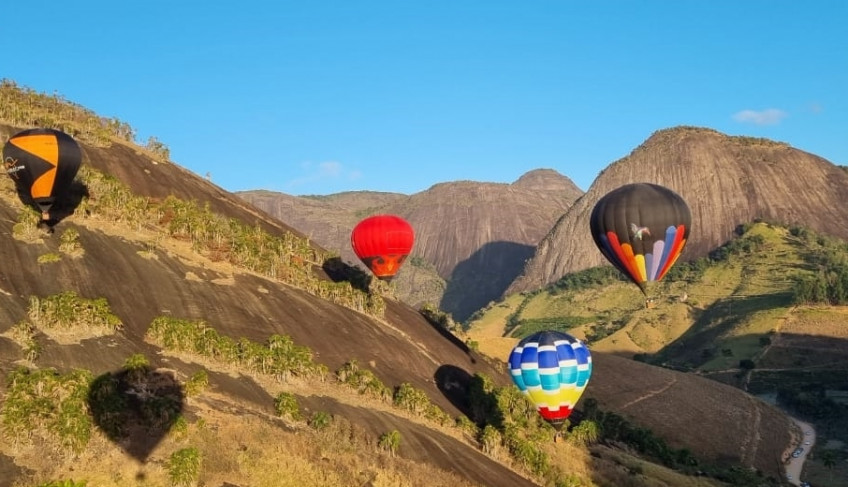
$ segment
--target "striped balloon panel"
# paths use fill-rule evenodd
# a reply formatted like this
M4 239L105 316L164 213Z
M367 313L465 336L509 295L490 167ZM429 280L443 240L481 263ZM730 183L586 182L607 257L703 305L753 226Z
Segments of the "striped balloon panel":
M560 422L569 416L585 388L591 375L592 365L589 350L582 342L567 334L553 331L544 331L526 338L519 343L510 354L509 363L511 377L518 388L527 395L545 420L555 423Z

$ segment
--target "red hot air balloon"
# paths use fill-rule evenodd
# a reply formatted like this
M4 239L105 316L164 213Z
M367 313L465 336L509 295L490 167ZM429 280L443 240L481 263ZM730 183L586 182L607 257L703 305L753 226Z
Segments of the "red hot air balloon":
M400 216L384 214L369 217L359 222L354 228L351 235L351 245L356 254L378 279L389 281L394 278L399 269L411 251L414 243L414 232L410 224Z
M15 182L19 192L32 198L42 211L42 220L50 220L49 212L56 199L69 188L79 169L82 157L80 148L70 135L55 129L34 128L25 130L13 135L3 147L3 160L6 171Z

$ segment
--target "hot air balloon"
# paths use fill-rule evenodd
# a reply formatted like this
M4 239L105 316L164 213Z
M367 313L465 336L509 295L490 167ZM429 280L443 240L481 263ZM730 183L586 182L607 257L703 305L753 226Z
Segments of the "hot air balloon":
M394 278L399 269L412 249L414 241L414 232L410 224L400 216L383 214L369 217L359 222L354 228L351 234L351 245L356 254L378 279L389 281Z
M591 375L592 365L591 354L585 343L566 333L551 330L538 332L523 339L513 348L508 361L512 379L516 385L532 402L543 419L554 426L558 432L563 423L570 415L586 387Z
M42 220L50 220L49 211L56 200L69 188L79 169L82 157L80 147L68 134L55 129L35 128L22 131L12 136L3 147L3 160L7 173L15 182L18 192L26 197L31 197L34 202L42 211Z
M646 287L648 282L661 280L680 255L688 239L691 226L691 212L685 201L674 191L659 185L647 183L627 184L610 192L597 201L590 218L591 234L601 253L647 295Z

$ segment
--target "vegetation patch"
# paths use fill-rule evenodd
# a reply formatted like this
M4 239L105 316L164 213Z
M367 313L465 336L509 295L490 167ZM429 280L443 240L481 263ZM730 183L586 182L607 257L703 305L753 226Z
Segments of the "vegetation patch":
M202 369L193 374L185 383L185 392L187 397L194 397L200 395L208 388L209 382L208 372Z
M84 253L84 250L79 239L79 232L73 228L68 228L60 235L59 242L60 240L59 250L63 253L75 258L81 257Z
M46 94L18 85L13 80L3 79L0 83L0 117L14 125L50 128L58 129L95 146L108 146L115 142L130 143L135 144L136 130L128 124L116 118L101 117L92 111L69 101L59 94ZM156 160L164 162L169 160L169 149L154 136L150 136L146 144L138 144L140 149L144 150Z
M336 371L336 376L339 381L354 389L359 393L384 401L388 401L392 396L392 390L385 386L373 372L360 366L357 360L353 359L344 364L340 369Z
M4 439L15 444L35 444L40 448L51 451L78 453L85 449L91 437L92 420L88 412L87 398L88 390L93 378L90 372L82 370L61 374L52 369L32 370L25 368L18 368L10 373L7 378L5 399L0 410L0 423Z
M19 211L17 221L12 228L12 236L17 240L29 243L34 243L43 241L44 232L39 227L41 220L40 216L33 208L25 207Z
M158 228L168 237L190 243L193 250L215 261L221 261L297 287L324 299L373 316L383 317L386 304L378 292L368 292L367 287L349 280L334 282L315 275L313 267L323 267L334 258L331 254L316 250L307 239L290 232L281 232L279 236L272 235L258 225L247 225L238 220L221 216L212 212L208 204L202 205L192 201L183 201L171 195L160 202L134 195L128 188L115 178L101 173L87 166L80 168L80 178L85 182L89 195L82 200L76 212L86 218L102 218L127 224L140 229L151 226ZM375 284L380 289L386 290L379 284Z
M103 298L88 299L80 297L73 290L45 297L31 296L28 309L28 321L35 327L60 342L72 342L85 338L110 334L120 329L123 325L120 319L112 313L107 300Z
M169 457L166 468L172 485L176 487L189 487L196 484L199 478L202 464L202 456L199 450L194 447L188 447L176 451Z
M51 252L44 254L40 255L37 259L37 264L47 264L52 263L59 262L62 258L60 254Z
M264 345L242 338L237 340L221 335L203 321L194 321L179 319L168 316L161 316L154 319L147 331L146 338L153 343L171 351L186 352L200 355L225 364L235 365L257 373L272 375L282 381L290 375L306 376L315 375L322 377L327 374L326 366L314 363L311 350L307 347L295 345L290 337L283 335L272 335Z
M443 410L431 402L429 398L425 392L415 388L410 383L402 383L395 391L393 398L393 404L397 407L412 413L416 415L425 417L441 425L450 425L454 423L453 419Z
M24 353L25 359L32 364L40 356L41 350L41 345L37 342L38 331L32 323L26 319L12 326L6 335L21 347Z
M296 421L302 419L302 415L296 398L293 394L286 392L280 392L275 399L274 405L274 409L277 416L290 419Z

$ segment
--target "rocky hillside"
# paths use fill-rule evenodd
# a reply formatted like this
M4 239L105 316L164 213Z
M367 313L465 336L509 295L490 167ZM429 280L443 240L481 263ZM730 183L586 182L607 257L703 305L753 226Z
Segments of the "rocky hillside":
M38 429L0 447L0 479L36 481L83 476L113 464L117 470L96 485L120 485L127 475L161 477L170 455L184 450L186 434L207 458L200 481L209 485L244 485L245 476L276 451L246 432L259 421L262 439L287 435L278 445L304 440L305 424L272 419L287 403L279 398L293 397L304 414L329 413L338 432L321 449L307 442L297 454L315 450L305 468L324 471L307 485L325 485L329 474L347 484L365 485L385 473L393 458L378 453L378 438L395 429L402 440L391 448L408 469L428 469L428 485L533 485L540 481L529 465L511 459L507 443L479 443L477 438L451 426L453 417L479 417L469 405L474 374L490 376L495 386L510 384L502 366L468 349L461 341L408 306L378 291L327 279L325 252L239 199L173 164L154 161L128 145L115 143L105 148L84 144L81 176L61 210L54 235L39 234L7 179L0 191L0 261L0 399L20 404L20 388L28 383L17 369L22 364L35 373L52 367L64 375L83 368L103 380L144 368L126 361L136 353L144 356L159 379L188 384L199 371L208 371L208 392L195 393L180 407L192 422L157 445L144 445L142 458L133 454L132 441L106 443L102 434L93 434L91 447L72 457L39 440L50 424L39 418ZM698 402L699 390L709 391L699 404L745 400L742 392L727 388L717 396L710 388L689 382L703 379L639 364L639 381L662 384L672 381L681 386L679 395L668 394L630 419L635 425L655 429L672 445L712 460L713 442L729 446L722 463L758 466L770 475L777 473L742 449L735 449L737 428L720 409L705 406L697 421L709 435L710 446L668 427L670 417ZM628 386L632 362L598 354L590 394L605 408L634 410L645 388ZM586 458L577 477L603 485L621 485L621 469L614 462L623 452L590 457L586 450L564 445ZM399 404L421 408L423 397L451 418L439 426L433 408L397 410L384 397L407 390ZM367 370L358 385L378 398L341 390L337 378ZM755 424L765 438L783 430L780 415ZM93 331L94 320L73 325L74 316L90 314L117 328ZM374 450L362 456L368 464L357 470L339 456ZM776 455L784 443L779 433L767 452ZM33 394L64 376L47 375ZM116 416L98 416L105 426L115 425ZM20 417L6 413L3 420L19 426ZM0 125L0 135L8 136L17 129ZM273 361L281 352L288 353L286 365ZM406 474L404 485L423 476ZM131 465L140 465L141 473L126 472ZM229 426L250 423L225 435ZM336 264L331 275L345 274ZM299 467L274 463L275 469Z
M582 193L571 180L552 170L541 169L529 172L510 184L463 181L437 184L425 191L409 196L394 194L366 192L344 193L322 197L297 197L264 191L241 192L236 194L307 235L326 248L339 251L344 260L356 264L356 258L350 249L349 238L351 229L365 215L381 212L397 214L407 219L416 230L416 242L411 259L396 281L404 299L415 307L427 298L460 321L499 296L520 272L526 259L532 256L536 244L550 229L557 220ZM414 287L407 282L417 277L426 264L430 264L447 284L443 289L425 281ZM416 292L420 286L429 285L436 294Z
M627 183L648 182L663 185L679 193L687 202L692 212L692 234L681 259L685 260L704 255L730 239L736 226L759 219L790 224L802 224L818 232L843 238L848 237L848 209L843 203L848 197L848 173L825 159L778 142L751 137L729 136L710 129L687 127L677 127L656 132L628 156L612 164L601 173L586 193L581 196L541 242L520 276L509 288L507 294L535 289L557 280L565 274L606 263L589 234L589 217L596 202L606 193Z

